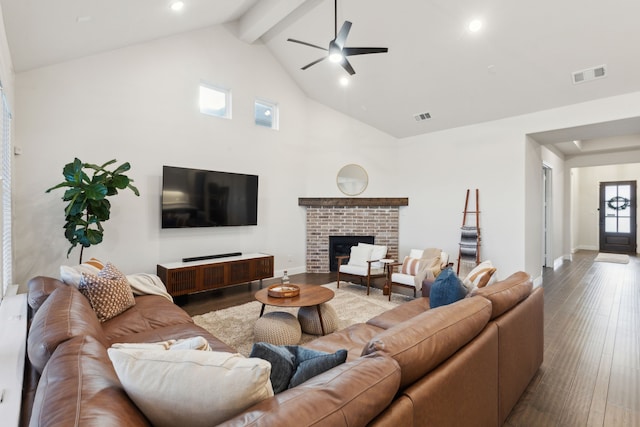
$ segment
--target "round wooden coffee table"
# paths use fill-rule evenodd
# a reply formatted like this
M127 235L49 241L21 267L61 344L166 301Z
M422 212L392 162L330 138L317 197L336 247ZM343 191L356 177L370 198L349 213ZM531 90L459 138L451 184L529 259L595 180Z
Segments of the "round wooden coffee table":
M316 306L321 326L322 335L325 335L324 326L320 308L320 304L324 303L330 300L335 296L334 292L330 289L317 285L296 284L300 289L300 294L294 297L286 298L282 298L272 297L268 295L268 288L262 289L256 292L255 297L262 305L260 317L264 314L264 310L266 305L281 307L307 307Z

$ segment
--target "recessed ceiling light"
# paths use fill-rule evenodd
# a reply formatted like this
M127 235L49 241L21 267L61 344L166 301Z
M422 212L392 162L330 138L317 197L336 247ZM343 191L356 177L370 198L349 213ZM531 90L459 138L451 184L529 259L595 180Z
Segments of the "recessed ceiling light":
M348 78L343 76L343 77L340 78L339 83L343 86L348 86L349 82L349 80Z
M172 5L170 6L173 11L178 11L182 10L184 6L184 2L182 1L176 1L170 4Z
M482 21L478 19L473 19L475 20L470 21L468 25L468 27L469 31L474 32L478 32L482 27Z

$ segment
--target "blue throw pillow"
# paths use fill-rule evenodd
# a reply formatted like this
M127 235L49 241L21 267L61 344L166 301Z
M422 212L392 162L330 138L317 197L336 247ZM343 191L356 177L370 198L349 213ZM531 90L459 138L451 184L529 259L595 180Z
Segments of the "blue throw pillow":
M345 362L347 357L347 350L341 349L334 353L327 353L300 347L290 346L290 351L296 351L296 370L289 383L289 388L292 388L306 381L311 378Z
M343 349L333 353L328 353L309 349L297 346L278 346L263 342L258 342L253 345L250 357L257 357L265 360L271 363L272 367L270 377L275 395L289 388L295 387L311 378L345 362L347 355L347 351Z
M450 304L464 298L466 294L466 289L451 268L447 268L442 270L431 287L429 296L430 300L430 308L433 308Z
M270 377L274 393L276 394L287 389L292 376L295 372L296 367L295 358L295 354L291 353L286 347L278 346L263 342L256 342L253 346L249 357L253 357L260 358L271 363L271 370Z

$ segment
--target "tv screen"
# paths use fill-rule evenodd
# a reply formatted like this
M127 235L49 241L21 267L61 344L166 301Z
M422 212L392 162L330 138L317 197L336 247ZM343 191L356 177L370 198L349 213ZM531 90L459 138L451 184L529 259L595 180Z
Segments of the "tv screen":
M257 225L258 181L258 176L243 174L185 168L169 166L163 166L162 203L162 228L207 227Z

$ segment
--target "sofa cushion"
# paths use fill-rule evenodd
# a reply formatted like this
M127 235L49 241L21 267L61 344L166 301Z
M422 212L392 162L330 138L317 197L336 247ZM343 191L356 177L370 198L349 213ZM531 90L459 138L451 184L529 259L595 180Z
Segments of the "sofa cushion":
M310 342L303 344L304 347L328 353L332 353L342 349L346 349L348 353L347 358L347 362L358 358L369 341L375 336L384 330L376 326L363 323L358 323L333 333L317 338Z
M383 329L387 329L412 318L430 309L429 302L429 298L420 297L411 301L401 304L374 317L368 320L366 323Z
M212 351L237 353L236 349L228 345L198 325L192 324L178 324L149 330L127 335L117 337L111 344L118 343L137 343L156 342L175 339L186 339L195 336L201 336L207 340Z
M256 358L246 358L238 354L219 352L188 350L177 351L153 350L128 350L109 348L108 353L120 381L131 399L155 426L187 426L194 427L215 425L238 414L252 405L274 395L269 378L270 368L269 362Z
M118 338L154 329L161 328L172 325L182 325L193 324L192 318L182 309L162 296L153 295L135 297L135 305L119 315L109 320L105 321L102 325L105 334L111 342L116 342Z
M516 272L504 280L497 282L490 286L476 289L472 294L481 296L491 301L492 305L492 312L491 319L494 319L509 310L527 297L531 292L533 285L530 276L524 272Z
M78 288L82 294L88 298L99 320L103 322L112 318L123 312L135 304L135 300L129 284L125 276L111 263L109 263L96 275L83 273Z
M375 354L342 364L319 375L294 388L289 389L255 405L236 417L222 424L223 427L241 426L262 427L281 426L365 426L386 407L391 403L398 389L400 374L397 363L391 358Z
M448 305L429 310L395 326L385 330L373 338L364 349L362 354L366 355L375 352L381 352L394 358L400 366L402 373L401 388L408 386L432 370L479 334L488 322L491 314L491 304L488 300L481 298L470 298Z
M447 268L439 274L431 286L429 297L430 299L430 307L433 308L453 303L465 297L466 293L466 289L451 268Z
M108 357L106 348L91 336L80 336L60 344L46 366L40 378L35 397L31 416L30 425L43 427L52 426L149 426L149 422L129 398L123 388Z
M309 349L297 346L279 346L263 342L254 343L250 357L257 357L268 361L271 365L271 372L270 376L272 385L275 393L279 393L289 388L295 387L311 378L345 362L347 355L347 350L341 349L334 353L328 353Z
M50 295L35 314L32 320L27 340L27 347L29 358L33 366L40 373L59 344L76 336L87 335L92 336L106 347L108 343L97 318L87 299L75 288L69 286L65 286L57 289Z

